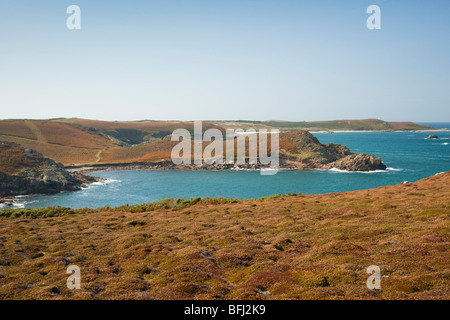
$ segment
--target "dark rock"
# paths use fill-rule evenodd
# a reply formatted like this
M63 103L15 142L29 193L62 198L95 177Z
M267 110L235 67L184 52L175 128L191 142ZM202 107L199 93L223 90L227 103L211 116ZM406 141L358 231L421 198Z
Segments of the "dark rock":
M64 266L67 266L73 263L73 260L69 258L63 258L62 257L61 262L63 262Z
M78 173L71 173L66 170L63 165L45 157L40 153L30 149L23 149L19 144L4 142L0 142L0 158L9 158L12 152L15 154L15 163L8 163L9 167L3 167L0 162L0 197L5 196L9 196L31 194L46 194L57 193L64 190L80 190L84 184L94 182L99 179ZM8 200L3 200L3 204L12 206L12 202Z
M365 171L382 170L386 170L387 167L382 162L380 158L376 158L372 155L360 154L353 154L334 162L329 166L332 168L336 168L341 170L352 171Z
M55 295L59 295L61 294L61 290L57 287L53 287L51 290L52 294Z
M293 131L280 134L280 148L285 148L280 150L280 167L313 168L329 169L334 168L350 171L363 171L386 170L386 165L383 164L380 158L377 158L372 155L360 154L356 154L352 152L346 147L342 145L329 143L321 144L317 138L307 131Z
M438 139L440 138L436 135L430 135L425 139Z
M96 295L105 290L105 286L102 284L98 284L96 285L92 288L92 292L95 296Z
M10 266L11 264L10 262L6 260L0 259L0 266Z

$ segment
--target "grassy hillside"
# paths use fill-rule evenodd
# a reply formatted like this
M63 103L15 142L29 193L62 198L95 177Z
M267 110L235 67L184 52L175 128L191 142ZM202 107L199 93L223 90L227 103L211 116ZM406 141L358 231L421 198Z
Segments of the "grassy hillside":
M258 200L196 199L190 201L168 200L152 204L129 207L75 210L56 208L33 210L4 210L0 214L0 299L321 299L450 299L450 240L449 223L450 171L415 183L381 187L376 189L334 194L275 196ZM66 268L73 263L81 268L82 289L71 291L66 288ZM371 265L379 265L382 276L380 291L371 291L366 288L367 268Z
M66 165L80 165L140 161L156 161L170 159L170 153L174 144L166 140L161 144L163 138L170 135L175 129L184 128L193 132L193 122L155 122L151 121L129 122L113 122L77 119L55 119L51 120L0 120L0 141L6 141L18 143L24 147L39 151L46 156ZM221 128L204 122L203 130L211 128Z
M156 161L169 160L172 147L175 145L167 139L175 129L184 128L193 133L193 122L160 121L111 122L71 118L71 119L33 120L0 120L0 140L18 143L26 148L34 149L53 159L66 165L84 165L127 162L144 161ZM426 129L426 127L409 123L390 123L379 120L351 120L347 121L335 121L310 123L304 122L247 122L243 121L233 122L203 122L203 129L216 128L224 132L226 128L277 128L284 131L304 129L313 130L381 130Z
M81 119L71 118L73 119L57 119L54 120L66 124L70 124L77 127L86 128L93 128L97 131L114 138L120 143L127 145L133 145L154 140L158 140L167 136L171 135L173 131L179 128L183 128L187 129L192 133L194 129L193 122L169 121L127 121L123 122L117 121L112 122ZM216 128L223 129L207 122L203 122L203 129Z
M39 151L46 156L64 164L71 163L87 163L96 161L96 154L102 150L118 146L112 139L99 133L94 130L86 128L77 128L71 125L56 122L48 120L2 120L0 123L0 140L18 143L24 147Z
M18 145L11 143L7 143L0 141L0 173L11 175L11 174L15 174L26 168L31 168L37 165L32 157L27 155L24 149Z

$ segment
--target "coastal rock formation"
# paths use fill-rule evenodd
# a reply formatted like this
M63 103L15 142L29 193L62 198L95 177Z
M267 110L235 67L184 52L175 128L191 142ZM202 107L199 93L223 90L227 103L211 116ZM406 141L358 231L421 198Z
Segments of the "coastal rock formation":
M57 193L64 190L79 190L83 185L97 181L97 178L83 175L79 173L69 173L63 166L63 165L43 156L41 153L30 149L25 149L18 144L7 142L0 142L0 197L38 193Z
M329 143L321 144L317 138L308 131L293 131L280 134L280 161L281 167L296 168L315 168L328 169L335 168L350 171L362 171L385 170L386 166L382 162L380 158L377 158L372 155L360 154L356 154L350 151L347 147L342 145Z
M372 155L360 154L353 154L341 159L336 161L329 165L329 168L334 168L342 170L351 171L365 171L382 170L386 170L386 165L382 163L381 158L376 158Z
M440 138L436 135L430 135L425 139L438 139Z

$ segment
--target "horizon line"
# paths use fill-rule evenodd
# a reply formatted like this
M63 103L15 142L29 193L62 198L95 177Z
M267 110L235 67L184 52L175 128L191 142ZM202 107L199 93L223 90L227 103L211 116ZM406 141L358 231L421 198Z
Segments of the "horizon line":
M316 122L343 121L359 121L372 120L388 122L402 122L425 123L435 123L450 122L450 121L425 121L403 120L386 120L378 118L339 119L317 120L282 120L280 119L276 120L272 119L266 120L233 119L220 120L216 119L191 119L187 120L175 119L145 119L123 120L109 120L88 118L76 117L56 117L54 118L0 118L0 121L17 120L33 120L37 121L52 120L68 119L89 120L95 121L114 122L143 122L147 121L152 122L192 122L196 121L211 122L285 122L289 123Z

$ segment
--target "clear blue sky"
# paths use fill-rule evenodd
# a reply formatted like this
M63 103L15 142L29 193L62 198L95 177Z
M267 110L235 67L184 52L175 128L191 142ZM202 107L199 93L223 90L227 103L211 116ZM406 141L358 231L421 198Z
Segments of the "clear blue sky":
M0 118L36 118L75 117L109 120L161 119L202 120L212 119L293 120L297 121L312 120L380 118L385 120L450 121L450 1L387 0L383 1L347 0L342 1L330 0L291 1L285 0L165 0L153 1L16 0L0 1ZM71 3L81 7L81 30L70 31L66 27L66 9ZM367 7L372 4L379 4L382 16L382 30L366 29Z

